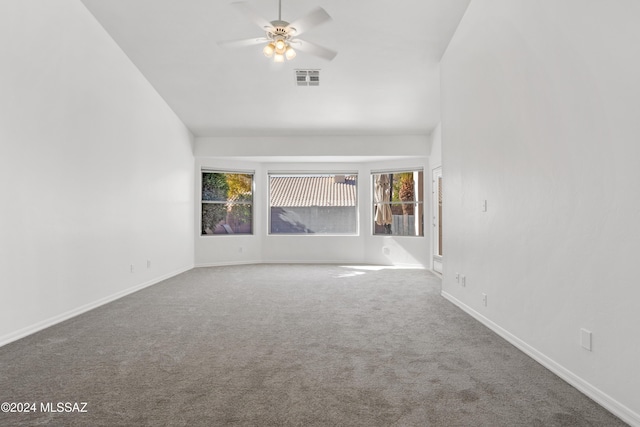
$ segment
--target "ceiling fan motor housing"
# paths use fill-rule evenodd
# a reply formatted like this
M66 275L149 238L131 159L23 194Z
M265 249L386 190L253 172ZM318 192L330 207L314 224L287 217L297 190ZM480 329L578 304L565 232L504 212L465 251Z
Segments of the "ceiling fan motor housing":
M288 27L289 23L285 21L279 20L275 20L271 22L272 28L267 29L267 33L273 37L281 37L288 38L295 34L296 30L292 27Z

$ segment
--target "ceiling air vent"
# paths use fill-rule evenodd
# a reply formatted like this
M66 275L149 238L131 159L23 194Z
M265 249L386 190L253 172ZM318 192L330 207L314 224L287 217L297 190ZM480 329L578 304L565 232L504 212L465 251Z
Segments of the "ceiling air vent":
M319 86L319 70L295 70L296 80L296 86Z

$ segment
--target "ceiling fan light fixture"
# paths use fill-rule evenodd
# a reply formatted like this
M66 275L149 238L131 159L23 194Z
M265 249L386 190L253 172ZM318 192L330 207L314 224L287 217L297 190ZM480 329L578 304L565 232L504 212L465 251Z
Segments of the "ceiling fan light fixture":
M266 57L270 58L274 55L275 47L274 43L269 43L264 47L263 52Z
M282 39L277 39L275 42L275 48L276 52L281 54L284 53L285 50L287 46L286 42Z
M295 58L296 57L296 53L294 49L289 46L287 46L285 53L286 58L287 60L291 60Z
M275 53L274 58L274 62L279 63L280 63L284 62L285 58L285 57L283 54L279 53Z

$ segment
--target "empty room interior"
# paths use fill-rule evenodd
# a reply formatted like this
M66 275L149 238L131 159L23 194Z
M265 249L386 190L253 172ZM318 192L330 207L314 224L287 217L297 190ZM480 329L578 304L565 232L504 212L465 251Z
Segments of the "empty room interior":
M640 253L640 2L633 0L405 0L401 1L273 0L222 1L206 0L4 0L0 6L0 386L1 425L193 425L640 426L640 286L633 272Z

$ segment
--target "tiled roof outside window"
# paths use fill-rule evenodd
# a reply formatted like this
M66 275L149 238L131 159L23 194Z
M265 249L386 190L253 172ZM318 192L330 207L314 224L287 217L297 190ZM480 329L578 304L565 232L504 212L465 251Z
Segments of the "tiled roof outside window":
M322 206L356 206L357 194L357 178L353 176L326 176L270 176L270 206L275 207L299 207Z

